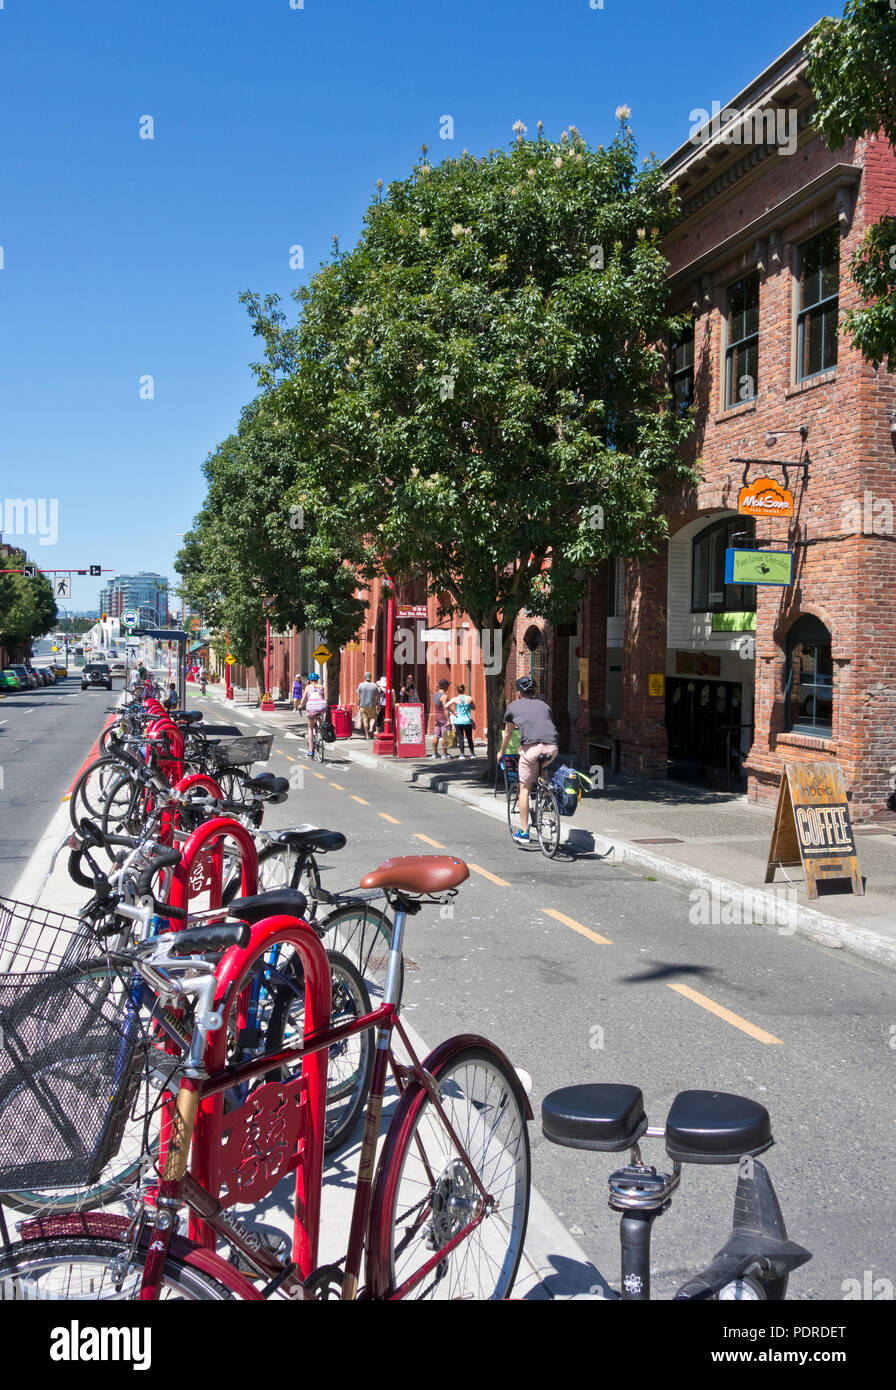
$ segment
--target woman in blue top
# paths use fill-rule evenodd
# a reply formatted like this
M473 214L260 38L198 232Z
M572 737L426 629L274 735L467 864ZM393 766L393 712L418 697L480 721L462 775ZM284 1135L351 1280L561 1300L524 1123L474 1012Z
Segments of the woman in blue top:
M474 702L465 692L464 684L458 684L457 689L457 695L444 703L446 709L453 711L453 721L458 740L459 757L468 758L474 757L473 732L474 727L472 713L475 708ZM464 754L464 733L469 743L470 753Z

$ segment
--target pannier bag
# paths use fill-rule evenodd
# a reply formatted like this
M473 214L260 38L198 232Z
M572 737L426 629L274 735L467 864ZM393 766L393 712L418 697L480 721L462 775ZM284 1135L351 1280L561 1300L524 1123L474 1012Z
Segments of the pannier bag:
M331 743L335 742L337 737L335 728L329 708L328 708L322 724L322 736L325 743Z
M590 789L592 782L585 774L567 765L561 765L553 775L551 785L557 797L560 814L564 816L573 816L584 789Z

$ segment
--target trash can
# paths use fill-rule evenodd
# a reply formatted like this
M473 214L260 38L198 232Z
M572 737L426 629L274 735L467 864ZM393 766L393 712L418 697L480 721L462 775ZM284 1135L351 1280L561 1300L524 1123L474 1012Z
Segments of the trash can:
M352 705L347 706L334 706L332 713L332 717L337 739L349 739L353 736L352 711Z

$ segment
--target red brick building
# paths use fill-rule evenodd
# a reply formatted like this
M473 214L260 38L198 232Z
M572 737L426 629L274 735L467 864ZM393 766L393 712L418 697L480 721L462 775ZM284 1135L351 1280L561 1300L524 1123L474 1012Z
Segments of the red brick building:
M575 647L584 663L574 722L576 750L582 759L609 752L622 770L654 777L678 775L725 785L745 777L751 798L774 797L785 759L838 758L858 809L880 807L885 799L886 767L896 759L896 551L893 522L896 468L891 422L896 388L885 368L875 371L851 346L842 329L842 313L860 301L847 266L868 225L896 207L896 156L884 140L862 139L832 153L809 126L813 102L800 41L728 105L737 114L693 134L663 165L682 196L682 217L667 240L673 311L691 310L694 328L669 349L675 402L692 404L697 423L690 454L701 462L702 481L669 504L669 540L650 561L617 563L587 589L569 645L554 635L554 698L568 682ZM792 582L781 588L725 583L724 550L750 546L793 551ZM794 519L738 516L738 490L763 475L789 488L795 499Z

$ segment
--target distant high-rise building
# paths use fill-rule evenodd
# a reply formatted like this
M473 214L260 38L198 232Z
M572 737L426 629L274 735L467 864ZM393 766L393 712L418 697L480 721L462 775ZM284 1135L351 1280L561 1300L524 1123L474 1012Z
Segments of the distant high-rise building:
M165 627L169 622L167 596L168 581L166 577L153 572L139 572L135 574L124 574L114 577L100 592L100 611L107 613L109 617L120 617L123 612L133 608L139 612L141 624Z

